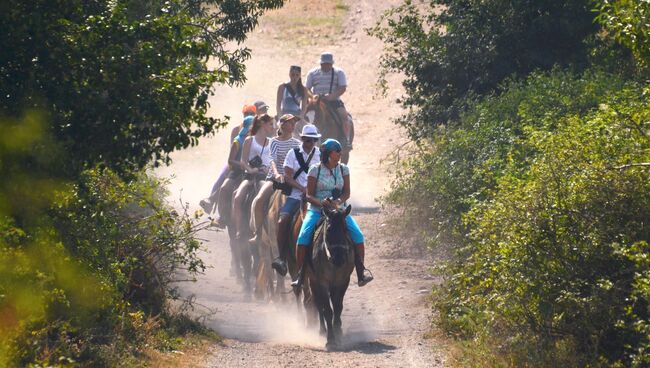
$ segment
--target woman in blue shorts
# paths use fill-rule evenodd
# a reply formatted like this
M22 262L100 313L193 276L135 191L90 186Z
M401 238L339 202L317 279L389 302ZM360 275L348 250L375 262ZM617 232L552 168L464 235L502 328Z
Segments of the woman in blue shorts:
M322 207L334 209L342 207L350 197L350 176L348 167L340 162L342 145L336 140L327 138L320 147L321 155L321 163L311 166L308 175L306 198L309 203L309 209L302 224L297 243L297 266L302 269L305 255L311 244L313 235L317 224L322 215L321 211ZM349 234L355 246L355 265L359 286L364 286L373 279L371 275L365 273L364 260L364 237L358 225L351 215L347 215L346 222ZM292 285L298 288L302 282L302 271Z

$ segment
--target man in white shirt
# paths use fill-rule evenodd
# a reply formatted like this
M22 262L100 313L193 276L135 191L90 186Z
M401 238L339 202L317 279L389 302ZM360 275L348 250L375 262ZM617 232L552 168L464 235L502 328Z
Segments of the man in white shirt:
M347 142L343 143L345 147L351 148L351 123L344 104L340 96L346 92L347 86L347 78L345 73L342 69L333 67L334 61L332 53L328 52L323 52L320 57L320 67L315 67L308 73L305 86L313 95L322 95L325 100L338 114Z
M287 197L286 202L280 211L280 216L278 224L277 239L279 257L273 261L272 266L280 275L284 276L287 272L287 267L286 260L289 248L288 236L291 229L291 221L295 213L299 209L306 191L307 183L307 176L310 165L315 164L320 162L320 151L316 144L319 140L321 135L313 124L308 124L303 127L301 135L302 144L297 148L290 150L287 154L284 164L284 176L285 182L293 188L291 194Z

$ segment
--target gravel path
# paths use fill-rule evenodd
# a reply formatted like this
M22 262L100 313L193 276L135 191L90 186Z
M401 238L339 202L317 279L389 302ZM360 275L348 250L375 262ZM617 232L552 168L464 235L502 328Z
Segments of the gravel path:
M184 285L183 294L195 294L198 303L217 311L207 324L225 338L224 343L213 347L206 367L330 367L334 366L377 367L445 367L444 345L434 338L424 338L431 327L431 308L427 299L434 280L427 272L434 261L418 248L392 235L384 221L390 214L380 209L374 198L384 193L389 182L387 173L391 169L380 161L405 140L403 132L389 121L401 112L394 100L400 94L399 79L388 80L392 88L386 98L376 98L373 94L382 43L365 35L364 28L371 27L385 9L401 1L345 0L349 7L348 16L344 21L340 40L328 45L316 44L298 47L274 32L273 26L263 22L246 44L253 50L253 57L247 65L248 82L242 87L219 90L211 100L211 115L239 117L239 109L246 102L262 98L273 107L277 85L287 77L289 65L299 63L305 72L315 64L321 51L328 50L334 53L336 64L344 69L348 75L350 86L344 97L345 104L355 117L357 138L351 160L353 206L367 211L352 211L367 237L366 264L374 273L375 281L362 288L357 287L355 274L345 298L343 316L344 350L336 352L326 352L324 338L320 337L316 328L307 328L301 315L290 298L286 301L260 301L243 297L241 286L229 275L230 253L226 233L210 231L202 233L207 251L203 258L210 267L196 284ZM157 171L161 176L172 176L170 188L174 196L181 195L193 208L209 189L218 167L226 158L229 127L215 137L202 140L200 146L174 154L174 165ZM311 4L330 0L292 0L294 8L303 2L306 10Z

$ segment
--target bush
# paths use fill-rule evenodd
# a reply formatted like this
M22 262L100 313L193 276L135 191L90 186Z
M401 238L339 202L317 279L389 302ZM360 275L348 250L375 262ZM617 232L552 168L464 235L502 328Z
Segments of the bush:
M582 364L617 364L640 367L650 365L650 258L650 229L646 221L650 216L650 176L648 169L650 142L647 135L650 119L649 89L629 83L624 89L601 103L599 108L585 115L574 114L559 120L556 130L534 130L528 124L529 135L522 141L539 153L529 159L530 167L522 172L519 160L510 161L497 181L493 197L472 207L464 221L472 230L464 256L446 270L451 276L440 292L437 304L443 325L448 330L466 336L489 334L500 337L509 353L520 351L522 344L535 347L518 356L519 361L532 364L541 358L556 361L572 356L582 360Z
M613 93L626 85L619 77L601 72L589 71L580 76L558 69L547 73L534 73L525 81L510 81L501 86L503 94L475 101L461 117L456 125L439 128L434 138L421 141L414 155L405 160L392 186L392 191L386 198L389 202L401 205L410 219L420 222L424 219L430 219L429 234L445 244L461 244L470 230L462 221L462 216L475 205L489 199L506 167L511 171L525 172L536 156L538 148L528 143L529 136L537 131L554 131L563 117L569 114L584 113L604 102Z
M163 183L143 173L130 173L136 180L125 182L111 170L98 168L83 171L77 184L62 180L49 171L48 164L54 158L59 159L61 154L38 114L28 114L22 121L0 120L0 176L4 177L0 185L0 366L66 366L77 364L88 366L114 366L151 342L153 336L165 336L168 328L172 337L178 329L177 318L170 312L168 300L177 296L173 282L180 274L190 277L203 270L203 264L196 254L200 243L192 237L197 227L187 214L177 214L164 203Z
M203 271L204 265L196 253L200 243L192 237L196 230L190 218L180 215L166 206L163 182L143 173L138 173L133 181L125 182L109 169L94 169L83 171L80 182L64 196L55 211L56 226L68 249L74 257L81 260L105 279L128 302L141 308L148 313L156 315L162 313L168 296L174 298L178 295L172 282L181 272L192 274Z

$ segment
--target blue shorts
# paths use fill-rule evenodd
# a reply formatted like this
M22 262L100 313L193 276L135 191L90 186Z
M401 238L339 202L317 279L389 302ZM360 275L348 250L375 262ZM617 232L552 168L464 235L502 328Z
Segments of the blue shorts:
M292 217L296 212L299 208L301 203L301 200L295 198L289 197L287 197L286 201L282 208L281 207L279 215L282 216L289 215L287 216Z
M298 238L297 244L300 246L307 246L311 244L313 234L317 224L322 215L320 211L312 210L310 209L305 216ZM346 223L351 239L354 244L360 244L364 243L364 237L358 225L351 215L347 215L346 218Z

